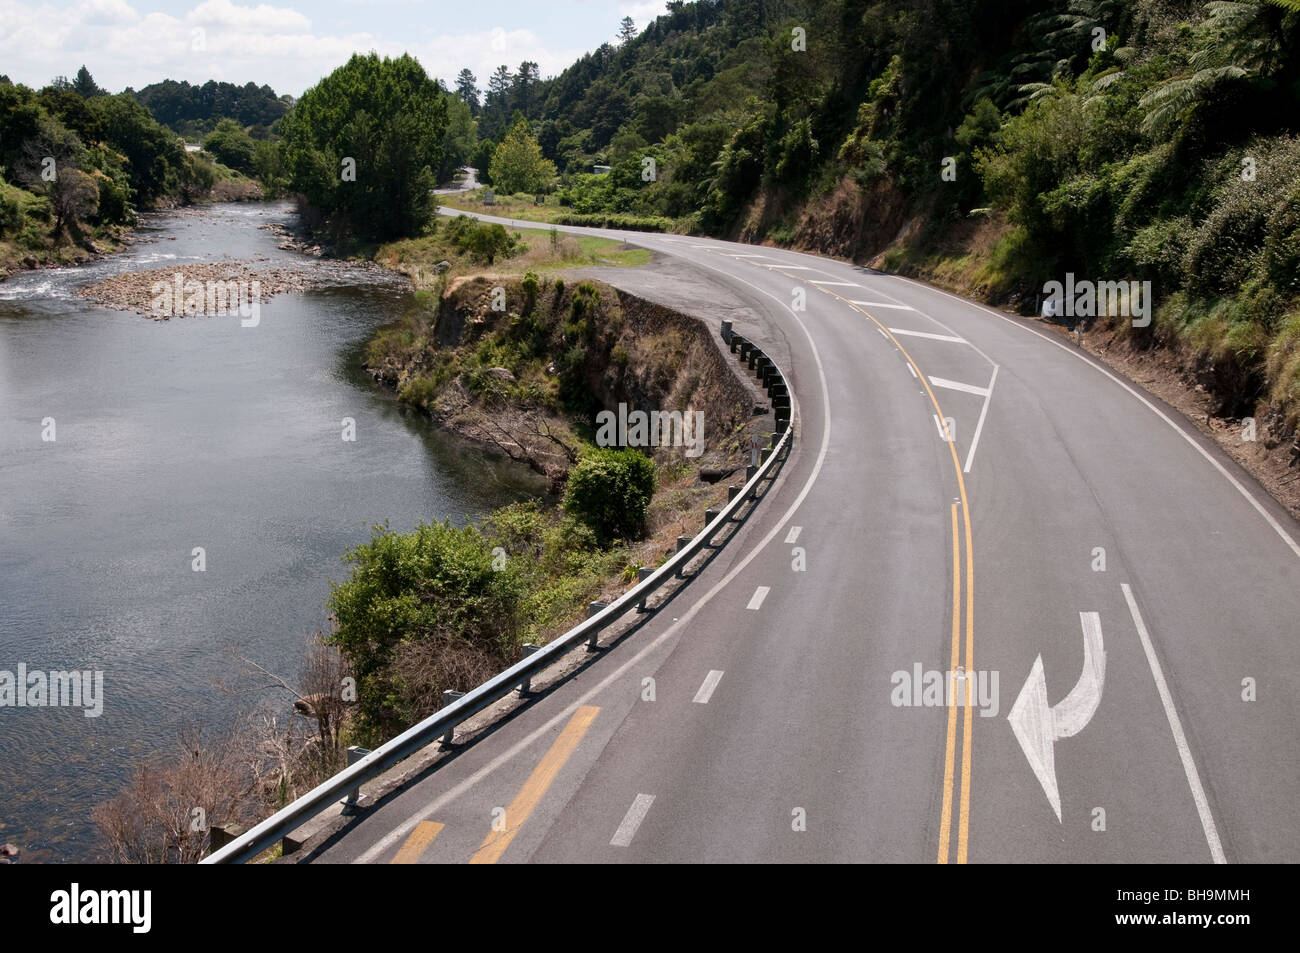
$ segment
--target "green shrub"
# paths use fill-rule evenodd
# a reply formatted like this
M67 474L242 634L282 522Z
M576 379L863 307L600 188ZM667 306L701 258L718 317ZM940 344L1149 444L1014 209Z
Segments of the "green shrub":
M357 701L361 730L371 738L403 728L421 711L408 686L450 676L458 658L505 660L511 654L519 625L518 604L522 586L510 565L496 570L490 545L475 527L455 528L449 522L418 525L413 532L400 533L376 525L371 540L350 550L343 560L354 567L346 582L333 585L328 605L336 620L336 629L328 638L348 659L357 679ZM445 674L398 672L393 667L397 658L417 646L436 647ZM446 684L442 687L463 689L471 686ZM427 686L441 694L436 683Z
M603 544L618 538L629 539L638 538L643 534L646 511L654 492L656 480L653 462L635 449L593 448L586 451L570 473L563 503L564 510L590 527Z
M673 231L674 221L668 218L649 216L638 216L614 213L595 212L586 214L563 214L555 220L557 224L642 231L663 232Z
M531 312L535 306L539 291L539 282L537 274L531 271L527 271L522 280L522 290L524 291L526 303L525 310L526 313Z

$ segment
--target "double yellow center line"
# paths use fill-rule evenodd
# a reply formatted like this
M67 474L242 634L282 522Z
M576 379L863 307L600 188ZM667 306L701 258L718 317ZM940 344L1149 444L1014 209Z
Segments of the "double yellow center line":
M968 676L956 685L947 685L948 711L942 803L937 861L944 865L952 860L953 800L956 792L957 708L964 707L960 769L960 790L956 820L956 863L966 863L968 853L970 792L971 788L973 716L970 694L973 686L974 605L973 550L970 508L961 464L954 439L947 439L960 497L951 506L953 567L952 620L950 672L964 671ZM869 319L897 348L916 373L940 421L947 420L925 374L887 326L850 299L824 286L812 286L845 303ZM962 659L961 628L963 592L965 604L965 645ZM772 268L792 280L803 281L801 277ZM963 581L961 556L963 537L965 557ZM958 699L957 688L965 692L965 699ZM959 510L964 533L959 534Z

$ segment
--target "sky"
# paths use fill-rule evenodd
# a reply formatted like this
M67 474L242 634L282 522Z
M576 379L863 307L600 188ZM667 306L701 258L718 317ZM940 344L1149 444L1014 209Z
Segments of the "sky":
M200 2L148 2L144 0L86 0L61 3L36 0L0 0L0 73L36 89L60 74L71 78L84 63L100 86L116 93L129 86L136 89L164 79L269 84L278 93L300 94L357 52L396 56L406 52L417 58L428 73L450 86L462 67L470 68L482 89L495 66L505 63L513 72L524 59L538 62L542 78L554 75L605 41L613 42L621 19L630 15L641 29L666 8L664 0L376 0L321 0L263 3L211 0Z

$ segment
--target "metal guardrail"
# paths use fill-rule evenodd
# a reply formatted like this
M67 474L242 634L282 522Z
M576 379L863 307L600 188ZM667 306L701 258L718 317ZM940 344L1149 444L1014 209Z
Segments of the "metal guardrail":
M460 724L520 688L584 641L594 649L599 633L629 611L637 610L654 591L677 575L733 517L745 502L755 497L758 484L766 478L792 440L789 392L779 369L753 343L731 331L731 322L723 321L722 336L734 354L739 347L741 358L757 371L773 401L779 438L775 445L765 449L761 465L747 468L748 479L742 488L729 487L729 501L697 536L679 545L678 552L636 586L605 607L593 602L589 618L437 712L368 754L202 860L201 864L243 863L253 859L331 805L338 802L406 758L451 733Z

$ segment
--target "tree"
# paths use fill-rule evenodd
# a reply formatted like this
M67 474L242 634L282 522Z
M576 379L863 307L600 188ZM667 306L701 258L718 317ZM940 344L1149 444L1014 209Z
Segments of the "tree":
M620 27L618 31L618 36L621 44L625 44L636 36L637 30L633 18L629 16L625 16L620 23Z
M99 187L94 177L77 168L66 168L59 171L58 177L48 192L55 217L54 231L56 235L66 226L74 227L97 213L99 201Z
M98 87L84 64L78 71L72 84L72 89L83 98L89 98L104 94L105 91Z
M252 139L239 123L232 119L222 119L217 125L216 129L203 140L203 148L220 162L231 168L244 173L252 173L255 161L255 147Z
M185 150L174 134L155 121L146 108L126 94L99 96L86 101L102 122L107 142L129 160L128 171L137 202L150 200L165 193L176 193L180 187L180 178L187 166Z
M477 133L472 117L470 105L457 97L448 97L448 120L444 136L442 160L438 172L439 182L449 181L457 169L472 162L477 144Z
M556 168L554 163L544 158L537 140L533 137L526 121L519 119L511 128L505 139L493 154L490 171L493 182L501 192L511 194L519 192L536 192L548 187L556 175Z
M524 61L519 66L519 71L514 77L512 87L513 107L527 115L533 99L533 91L539 77L539 67L537 63L532 61Z
M489 77L480 128L480 134L486 138L498 138L507 125L507 121L513 77L506 65L502 64Z
M284 162L282 144L277 141L256 141L254 149L254 174L262 183L265 193L271 197L277 197L284 194L288 184L286 168Z
M37 134L23 144L21 161L15 171L20 182L29 190L48 197L54 218L52 234L57 238L69 226L74 226L97 212L99 193L97 181L79 168L86 162L86 150L77 136L56 120L43 117L39 122Z
M307 205L319 211L337 232L377 241L422 234L437 210L432 191L441 159L447 120L447 96L409 54L393 59L357 54L306 93L285 121L284 154L292 190L302 195Z
M463 68L459 73L455 82L456 90L462 101L469 105L472 116L478 116L480 109L480 96L475 75L467 68Z
M513 78L506 64L500 64L489 78L486 102L487 107L505 108L508 100L508 94Z

